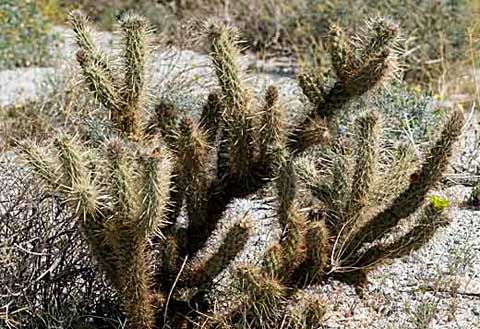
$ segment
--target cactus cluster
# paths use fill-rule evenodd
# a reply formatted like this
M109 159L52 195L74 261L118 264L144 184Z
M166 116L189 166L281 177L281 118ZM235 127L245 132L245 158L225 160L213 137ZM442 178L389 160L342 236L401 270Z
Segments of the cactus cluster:
M427 193L440 180L462 126L463 116L457 112L451 116L428 154L421 160L404 144L394 149L384 147L381 138L381 118L371 110L356 120L353 134L354 148L336 134L336 117L348 102L372 90L388 77L395 65L391 47L397 35L397 27L387 20L379 19L370 22L365 35L349 36L338 25L331 28L331 56L336 80L332 83L315 74L300 75L299 82L307 100L305 118L298 123L287 123L277 90L273 85L267 89L263 100L256 99L242 78L242 70L238 63L239 39L234 29L214 22L205 24L205 33L218 86L208 97L199 120L180 114L173 104L162 102L153 106L155 110L150 117L146 117L149 102L146 75L150 45L148 23L141 17L127 12L120 20L122 51L115 61L95 47L86 16L74 11L70 18L79 48L77 56L86 85L111 119L111 129L99 138L59 136L46 150L31 143L20 144L20 148L31 167L58 193L74 212L84 237L99 268L117 291L131 328L146 329L165 326L174 328L258 326L277 328L281 323L290 328L315 327L320 323L324 310L324 303L311 288L329 278L344 280L360 286L365 282L365 273L384 259L402 256L426 242L440 226L445 224L442 199L428 199ZM256 265L233 262L246 245L255 222L248 217L238 218L226 229L218 246L213 249L208 240L221 224L227 206L236 199L247 197L260 191L273 194L274 217L282 232L279 240L270 245ZM238 293L227 308L217 307L212 292L218 275L227 268L231 269ZM395 231L401 220L412 218L411 226L401 234ZM317 145L321 159L313 157L308 150Z

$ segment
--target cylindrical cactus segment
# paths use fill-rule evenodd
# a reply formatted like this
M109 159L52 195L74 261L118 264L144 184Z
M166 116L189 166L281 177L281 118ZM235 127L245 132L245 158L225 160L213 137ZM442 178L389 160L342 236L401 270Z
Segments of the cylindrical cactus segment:
M310 103L314 106L319 106L324 100L325 92L323 89L324 82L322 78L318 76L314 75L310 73L302 73L297 78L301 89L303 93L307 98Z
M222 96L220 91L214 91L208 95L207 101L202 111L201 116L200 123L200 127L206 132L207 136L208 143L213 145L216 139L217 135L219 129L220 117L224 111L224 105L222 100Z
M285 148L286 138L282 110L278 103L278 91L276 87L271 86L266 90L265 100L265 104L262 111L261 116L260 128L258 132L259 136L260 158L260 162L268 164L274 160L272 157L276 151L281 148Z
M238 33L231 28L217 23L212 23L207 29L207 37L210 44L210 57L212 61L219 84L223 94L223 100L228 111L246 111L248 100L248 92L243 83L241 78L242 72L238 62L239 53L238 46L239 42Z
M377 215L367 221L357 230L348 239L346 251L345 255L351 255L352 250L357 248L363 243L367 243L372 242L380 238L396 225L400 220L413 214L423 203L427 194L441 179L443 174L447 167L449 159L452 153L454 143L458 138L461 133L464 121L464 116L461 110L456 110L448 119L442 131L440 136L430 150L425 160L419 169L411 175L409 186L397 197L392 201L391 205Z
M149 38L148 24L144 18L135 14L127 13L120 19L120 25L123 35L123 42L124 76L124 85L122 88L122 98L124 105L122 112L123 119L122 122L122 130L133 135L138 135L140 127L139 117L141 113L146 107L146 75L147 56L149 52L149 45L148 36Z
M141 174L140 209L140 214L137 230L140 235L147 236L164 224L163 218L167 205L169 195L170 183L172 168L171 162L165 150L160 148L145 156L141 160L142 170Z
M97 50L92 38L91 28L90 28L87 16L86 16L79 10L74 10L69 15L69 21L72 27L73 32L74 32L77 44L79 48L85 51L89 55L93 54L97 52Z
M330 234L324 220L316 221L308 223L306 235L306 242L307 254L305 262L305 269L308 274L310 279L315 279L326 273L330 263L331 246L330 243Z
M330 54L335 71L340 80L344 81L349 80L354 73L355 67L355 55L350 41L343 30L339 25L334 24L330 29Z
M222 101L224 103L225 109L221 116L223 121L224 137L228 146L229 154L229 172L234 175L245 176L249 174L250 165L254 158L253 129L253 119L250 107L251 98L249 91L244 85L241 78L241 71L238 61L238 37L235 31L228 27L216 24L212 24L208 27L207 36L210 43L210 57L212 61L219 84L223 94Z
M395 40L398 33L398 26L391 21L385 18L376 18L378 19L373 19L367 22L367 27L369 35L369 39L365 46L361 51L360 58L364 60L367 59L367 60L371 58L371 56L375 56L380 53L386 48L390 46Z
M243 218L233 225L228 231L223 239L219 248L215 251L204 258L195 259L189 266L184 281L186 285L193 287L201 285L210 284L217 275L222 271L226 269L235 258L243 249L249 237L250 237L251 225L249 218Z
M108 57L97 49L93 41L90 28L86 16L79 11L75 11L70 14L70 23L73 29L79 49L77 53L77 60L82 70L82 74L90 90L96 99L116 116L121 107L121 99L118 90L118 85L113 74L113 68Z
M357 142L354 152L355 163L352 180L352 190L347 203L347 211L350 217L354 217L360 213L364 207L368 206L370 196L373 183L377 173L377 165L379 153L380 121L379 115L374 112L370 112L360 117L355 121L355 134L354 138Z

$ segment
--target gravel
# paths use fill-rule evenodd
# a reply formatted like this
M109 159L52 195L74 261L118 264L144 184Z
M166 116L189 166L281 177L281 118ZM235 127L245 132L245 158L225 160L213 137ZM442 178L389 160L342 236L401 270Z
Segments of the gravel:
M370 281L363 298L359 297L351 287L336 282L318 289L328 302L328 319L322 328L446 328L459 328L472 329L480 327L480 212L458 209L454 209L451 216L453 220L450 226L442 230L430 243L408 257L401 258L372 272L369 277Z

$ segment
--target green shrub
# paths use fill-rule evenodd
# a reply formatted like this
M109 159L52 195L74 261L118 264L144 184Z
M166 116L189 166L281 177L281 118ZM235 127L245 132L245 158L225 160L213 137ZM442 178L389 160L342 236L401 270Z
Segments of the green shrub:
M43 65L47 64L50 58L51 54L49 50L49 46L52 40L53 36L49 34L49 24L40 11L35 1L27 0L3 0L0 4L0 30L2 31L0 35L0 68L10 68L37 65Z
M363 107L368 107L376 109L384 118L384 125L386 129L386 137L388 141L395 142L401 141L405 142L412 141L419 145L425 144L435 133L438 126L446 117L449 112L450 108L444 105L430 93L414 90L404 83L394 82L383 89L372 95L368 98L362 99L359 102L352 104L353 109L352 113L356 112ZM351 118L350 116L346 115L342 118L343 126L347 126Z
M404 145L392 148L382 142L382 119L375 111L368 111L357 117L349 142L337 134L337 118L350 103L377 89L390 77L395 65L395 54L392 50L398 31L397 26L387 19L372 19L363 33L351 34L334 24L329 31L333 78L329 83L320 75L306 74L299 76L299 83L305 96L305 114L299 122L286 122L276 86L270 86L262 98L255 98L244 80L239 60L239 39L234 29L208 20L203 29L218 87L211 91L198 121L188 115L180 115L174 105L162 101L149 118L144 116L150 101L146 76L150 42L148 25L143 17L128 12L120 17L121 51L115 59L98 50L92 38L86 16L74 11L71 21L79 49L77 57L86 86L110 121L106 130L92 138L87 123L75 137L57 133L53 142L45 147L29 142L19 142L19 148L30 166L74 214L78 228L100 272L104 274L116 292L131 328L145 329L167 326L178 328L278 327L286 321L288 329L319 324L324 313L324 302L309 288L330 279L343 280L362 289L368 272L386 260L405 255L426 243L439 228L447 224L443 207L427 195L441 179L464 121L461 111L453 112L421 161ZM243 251L250 252L249 245L256 217L235 212L235 203L253 196L257 198L279 230L263 254L248 263L237 259ZM237 290L229 296L226 308L217 308L214 292L218 287L217 276L229 271ZM318 147L326 156L312 161L306 155L311 147ZM405 232L399 228L405 219L411 224Z

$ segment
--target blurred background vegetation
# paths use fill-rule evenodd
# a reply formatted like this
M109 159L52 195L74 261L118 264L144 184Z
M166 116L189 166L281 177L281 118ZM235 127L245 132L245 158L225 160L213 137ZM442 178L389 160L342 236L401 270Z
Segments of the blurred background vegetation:
M283 0L138 0L3 0L0 6L0 24L2 31L0 38L0 67L40 65L48 61L47 39L52 37L47 33L51 24L64 24L68 11L80 7L105 30L111 30L118 15L127 10L135 10L144 15L153 23L158 34L170 44L177 45L185 42L185 29L194 21L213 16L230 22L239 27L250 50L263 57L287 56L295 58L301 67L318 68L327 60L323 56L324 41L330 23L335 21L345 26L360 26L367 17L378 15L389 16L400 24L404 37L398 46L405 58L405 77L407 81L425 86L436 82L449 67L468 58L468 49L476 46L476 38L472 38L478 25L475 13L480 1L476 0L331 0L299 0L295 1Z

